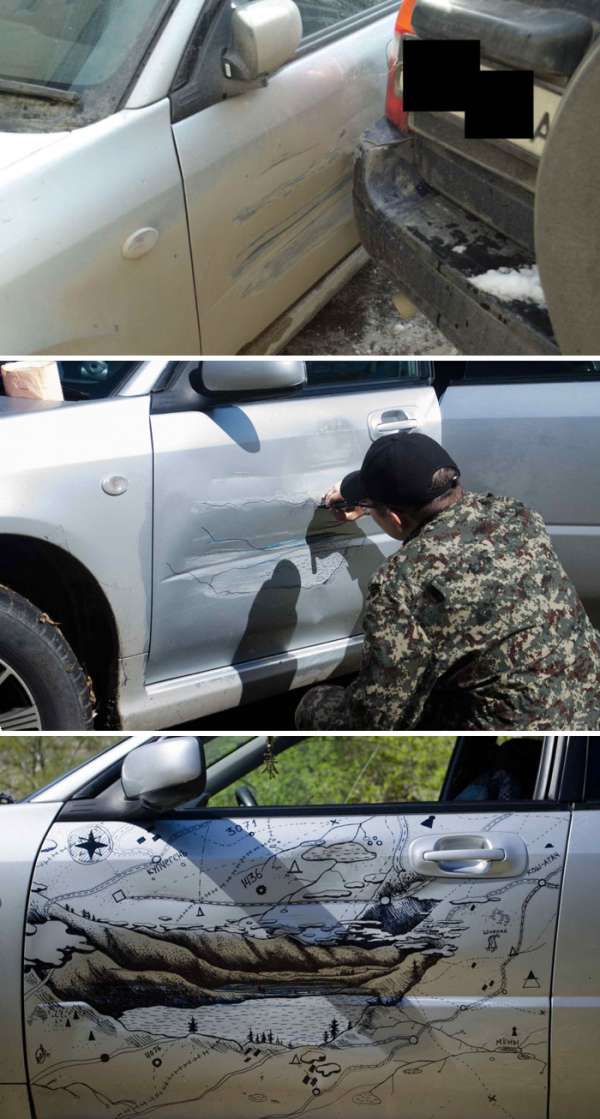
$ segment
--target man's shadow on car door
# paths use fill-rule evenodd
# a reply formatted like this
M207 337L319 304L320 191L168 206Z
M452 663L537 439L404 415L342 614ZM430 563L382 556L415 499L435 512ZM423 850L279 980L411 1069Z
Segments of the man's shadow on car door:
M352 581L360 590L360 604L353 622L341 636L349 636L362 633L362 618L370 579L379 566L388 558L358 520L339 525L333 520L331 512L318 506L307 528L306 539L311 555L312 572L317 572L319 562L337 554L341 556ZM340 676L356 670L355 653L349 648L330 674Z
M242 675L241 705L266 699L272 695L272 675L268 668L260 664L261 659L271 655L274 647L272 631L276 630L276 646L282 653L292 644L298 618L297 603L301 588L301 575L295 564L286 558L278 561L271 575L262 585L256 595L249 612L245 629L233 656L233 665L241 667L248 662L258 662L255 668L248 668ZM283 671L277 670L278 690L288 691L296 673L297 663L296 658L290 658Z
M255 661L256 668L243 673L240 705L268 699L273 693L273 667L260 666L261 659L294 648L294 637L298 620L297 604L302 588L301 572L290 559L282 559L276 565L270 577L261 586L252 604L243 635L233 655L233 665L237 667ZM331 515L322 509L316 509L306 529L305 539L309 549L312 574L318 574L320 564L335 555L339 555L352 580L360 589L360 606L348 633L340 637L360 632L364 602L371 575L387 557L356 521L340 526L331 521ZM286 692L292 687L298 666L297 658L290 656L283 669L277 667L277 692ZM341 675L355 667L350 649L335 667L335 675ZM314 640L308 643L319 645L318 617L315 622ZM335 572L331 575L325 574L321 587L335 578ZM336 593L332 585L331 595Z

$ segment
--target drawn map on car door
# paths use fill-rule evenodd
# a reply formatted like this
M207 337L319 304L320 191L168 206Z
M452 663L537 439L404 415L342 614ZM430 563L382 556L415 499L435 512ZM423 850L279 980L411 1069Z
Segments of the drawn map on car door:
M38 1119L118 1119L129 1116L273 1119L304 1115L419 1119L444 1114L460 1076L459 1115L529 1117L545 1114L550 970L568 814L524 813L497 814L270 817L163 821L148 825L109 822L59 823L49 831L34 871L25 944L25 1006L29 1069ZM419 878L406 864L406 844L418 835L495 831L523 836L529 851L529 869L518 879Z

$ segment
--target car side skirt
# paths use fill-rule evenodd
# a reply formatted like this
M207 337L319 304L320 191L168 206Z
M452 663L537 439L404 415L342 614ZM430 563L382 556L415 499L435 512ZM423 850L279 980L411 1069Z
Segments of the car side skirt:
M134 657L124 660L119 703L123 728L154 730L173 726L237 706L243 694L245 702L265 701L275 694L325 681L330 677L353 672L358 668L363 639L361 635L285 652L269 657L146 685L144 681L145 656ZM295 668L291 689L289 683L291 666Z

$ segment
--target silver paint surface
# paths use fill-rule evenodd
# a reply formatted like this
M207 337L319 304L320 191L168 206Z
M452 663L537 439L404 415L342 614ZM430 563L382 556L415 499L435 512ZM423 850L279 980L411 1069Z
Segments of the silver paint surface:
M432 387L411 385L360 392L297 395L273 401L215 407L208 411L153 415L151 419L155 461L155 544L153 629L147 681L151 684L188 673L241 664L277 654L342 639L360 631L364 596L371 573L399 545L382 535L371 520L339 527L329 512L318 508L323 493L346 473L359 466L370 443L368 416L376 402L379 411L401 405L417 414L419 425L434 437L439 434L439 409ZM287 665L292 683L294 665Z
M45 147L37 136L37 150L20 155L3 174L0 189L0 286L1 300L0 323L4 350L17 354L123 354L197 353L200 347L183 189L170 123L170 103L165 99L141 109L121 111L100 122L55 137ZM148 225L161 232L156 249L142 260L125 260L120 249L132 233ZM0 147L15 148L13 140L0 132Z
M466 487L516 497L543 515L560 559L572 579L595 626L600 627L600 507L597 496L600 488L600 455L597 442L600 422L600 380L577 381L453 385L442 397L442 442L462 467Z
M599 866L600 811L596 808L573 813L568 846L558 928L553 986L552 1021L550 1119L560 1119L571 1114L578 1119L595 1119L600 1113L600 1077L598 1073L598 1054L600 1050L600 969L598 963L598 947L600 943L600 904L597 886ZM591 749L598 750L598 738L591 738Z
M95 402L44 405L0 396L0 443L2 447L2 485L0 489L0 534L15 534L46 541L79 560L93 576L107 598L115 618L122 657L145 651L149 639L150 605L148 583L151 566L152 515L152 459L148 396L108 399ZM129 490L117 500L102 492L101 480L110 474L122 474L128 478Z
M45 836L61 806L59 803L43 805L18 804L0 806L0 847L2 862L0 877L0 987L3 1011L0 1015L0 1102L2 1102L2 1084L25 1084L27 1077L23 1048L22 1015L22 956L28 893L32 869ZM12 1119L12 1103L7 1092L7 1112L2 1109L2 1116L8 1115ZM22 1093L14 1091L11 1095L18 1100Z

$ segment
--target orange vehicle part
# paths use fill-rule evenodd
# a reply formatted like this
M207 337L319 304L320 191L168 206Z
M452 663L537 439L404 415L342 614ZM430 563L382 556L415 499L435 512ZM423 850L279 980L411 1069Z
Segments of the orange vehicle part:
M401 52L402 36L413 32L412 18L416 0L402 0L395 22L395 35L388 48L388 74L385 109L385 116L397 127L403 131L408 131L408 114L404 111L402 95L396 92L396 75L398 67L401 63Z

